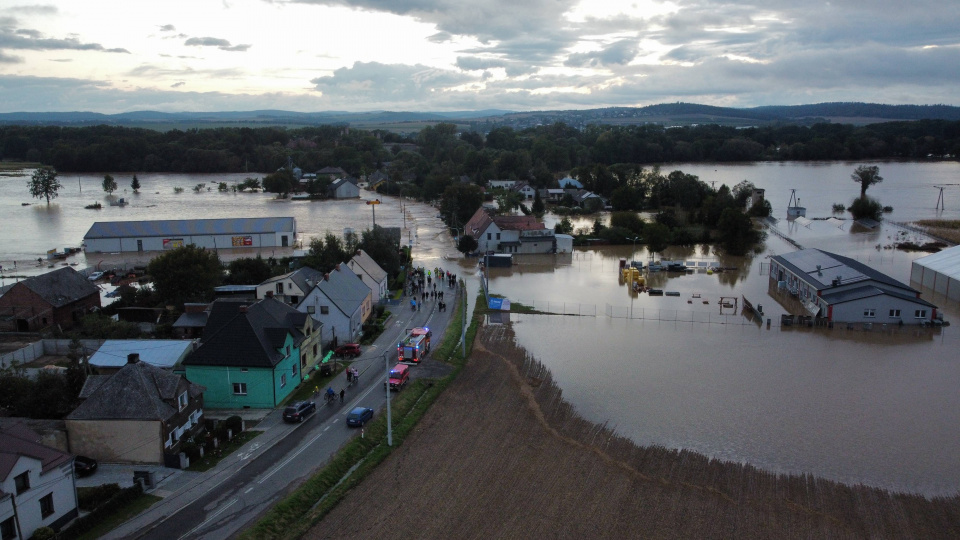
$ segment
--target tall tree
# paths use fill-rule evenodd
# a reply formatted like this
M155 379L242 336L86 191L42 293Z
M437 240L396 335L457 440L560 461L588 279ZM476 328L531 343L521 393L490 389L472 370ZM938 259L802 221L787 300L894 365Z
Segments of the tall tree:
M374 229L368 229L363 232L358 247L366 252L391 278L397 275L400 271L400 267L402 263L398 245L394 238L391 237L383 227L378 226Z
M857 167L851 175L852 180L860 184L861 188L860 198L862 199L866 197L866 192L869 187L883 181L883 177L879 173L879 166L870 166L862 165Z
M113 176L109 174L106 174L103 179L102 186L104 191L111 194L118 189L118 185Z
M258 255L256 258L241 258L231 261L227 266L228 273L225 279L226 284L239 285L245 285L258 284L272 277L272 270L270 265Z
M57 198L59 190L62 186L57 178L58 174L55 169L48 167L39 167L33 174L28 184L31 195L35 198L46 198L48 205L51 198Z
M535 197L532 206L532 212L537 218L541 218L545 213L545 204L540 196L540 192L538 189L535 193Z
M292 190L297 182L293 174L289 169L285 167L264 177L262 182L264 191L275 193L279 195L284 196Z
M134 193L138 193L139 190L141 186L136 174L134 174L131 183L131 187Z
M329 272L338 264L345 262L352 256L352 252L347 249L343 241L338 237L332 233L327 232L324 238L315 237L311 240L309 253L304 257L304 264L321 272Z
M190 244L164 253L151 261L147 267L147 271L153 280L153 286L160 300L166 305L180 306L185 302L208 301L213 297L214 287L219 286L223 279L223 266L216 253Z
M476 250L479 246L478 242L471 234L466 234L461 236L459 241L457 245L457 249L462 253L467 254L471 253Z

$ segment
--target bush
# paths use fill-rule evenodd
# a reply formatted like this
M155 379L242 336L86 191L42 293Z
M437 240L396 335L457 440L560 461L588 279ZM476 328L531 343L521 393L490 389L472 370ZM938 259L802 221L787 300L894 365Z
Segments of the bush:
M241 432L243 427L243 419L239 416L235 415L227 418L224 422L226 428L231 430L235 435Z
M868 219L881 220L882 207L880 203L874 199L867 197L854 199L849 207L849 211L855 220L864 219Z
M35 530L32 537L33 540L51 540L55 538L56 534L52 528L44 526L45 527L40 527Z
M61 532L60 538L76 538L100 525L103 521L122 508L139 498L143 493L142 487L138 482L132 486L118 491L111 497L88 514L80 517L67 529ZM52 529L50 536L37 536L44 527L35 531L33 538L55 538Z
M842 203L834 203L832 206L832 211L835 213L841 213L845 211L846 211L846 206Z
M630 231L636 234L642 234L644 223L643 219L635 212L613 212L611 215L610 227L621 227Z
M678 228L673 231L672 236L672 242L674 245L689 246L696 243L696 237L690 229L686 228Z
M84 488L78 488L77 492L78 496L78 505L81 510L88 511L94 510L122 490L117 483L107 484L94 487Z

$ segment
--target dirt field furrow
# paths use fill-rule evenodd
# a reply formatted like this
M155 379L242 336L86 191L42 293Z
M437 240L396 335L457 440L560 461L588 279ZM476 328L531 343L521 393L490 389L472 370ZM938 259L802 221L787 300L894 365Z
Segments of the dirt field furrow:
M960 538L960 502L957 498L929 500L870 488L847 486L808 476L780 476L743 465L719 462L691 452L639 446L577 416L541 364L516 346L509 326L482 327L471 358L454 383L440 397L412 435L386 461L307 534L309 538L724 538Z

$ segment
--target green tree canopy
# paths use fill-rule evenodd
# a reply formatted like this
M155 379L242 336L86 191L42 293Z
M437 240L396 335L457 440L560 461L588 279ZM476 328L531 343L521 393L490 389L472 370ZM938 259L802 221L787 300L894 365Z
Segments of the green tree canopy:
M533 200L531 211L536 217L541 218L545 214L546 210L545 205L540 195L539 189L535 193L534 202Z
M483 191L479 186L472 184L467 184L458 182L447 187L444 192L441 201L440 208L443 215L448 217L453 216L450 226L462 226L466 224L483 202Z
M474 252L479 246L477 241L472 235L466 234L461 236L457 245L457 250L464 254L468 254Z
M131 185L131 189L132 189L134 193L138 193L139 189L141 188L141 184L136 174L134 174L132 178Z
M190 244L164 253L149 263L147 270L153 281L153 285L158 297L164 304L179 307L186 302L204 302L213 299L214 288L223 282L223 265L216 253Z
M867 189L873 185L882 182L883 178L879 173L879 166L870 166L862 165L857 167L851 175L852 180L860 184L861 191L860 196L861 198L865 198Z
M334 269L337 264L344 263L352 257L354 251L354 247L351 242L346 243L337 236L332 233L328 232L323 238L315 237L311 240L309 252L304 259L304 264L321 272L327 273Z
M291 171L287 168L283 168L264 177L262 182L264 191L281 195L285 195L292 191L297 182Z
M256 258L242 258L231 261L227 266L227 274L225 277L225 283L233 285L248 285L259 284L272 277L273 273L270 265L258 255Z
M742 255L748 252L761 238L760 233L754 228L752 220L743 212L735 208L724 209L718 222L717 227L720 242L726 252L733 255Z
M62 187L58 179L58 174L55 169L48 167L39 167L32 175L28 185L31 195L35 198L46 198L48 205L51 198L57 198L59 189Z
M402 263L402 259L399 251L399 247L395 241L387 232L383 227L378 226L374 229L367 229L362 233L358 248L363 249L391 278L399 274Z
M644 225L643 234L643 240L647 245L649 253L659 253L668 247L671 242L671 233L669 227L660 223L650 223Z
M104 191L111 194L118 189L118 185L116 181L112 175L106 174L103 179L102 186Z

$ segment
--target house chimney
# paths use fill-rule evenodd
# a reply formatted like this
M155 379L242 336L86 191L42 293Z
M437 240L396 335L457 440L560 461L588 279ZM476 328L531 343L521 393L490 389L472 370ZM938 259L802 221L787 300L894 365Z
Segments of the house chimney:
M325 281L329 281L329 273L325 273L323 277Z
M361 250L359 249L358 248L355 254L355 255L360 256L361 254Z
M127 363L130 364L137 364L139 361L139 354L137 353L131 353L127 355Z
M336 271L341 271L341 263L338 263L335 267Z
M247 313L248 311L248 305L240 305L238 309L239 313Z

